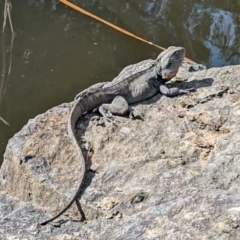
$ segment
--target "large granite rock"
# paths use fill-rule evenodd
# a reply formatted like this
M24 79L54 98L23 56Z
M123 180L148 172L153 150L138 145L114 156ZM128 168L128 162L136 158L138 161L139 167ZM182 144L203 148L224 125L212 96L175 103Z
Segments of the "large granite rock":
M51 225L40 227L38 223L47 219L61 210L73 196L79 185L80 165L67 134L67 119L72 103L60 105L29 121L27 125L9 141L4 157L0 178L0 239L218 239L240 239L240 92L240 66L231 66L198 71L200 66L190 66L186 64L175 79L183 87L197 87L197 92L175 98L167 98L159 94L151 99L135 105L135 109L143 117L133 120L126 117L117 117L118 124L103 126L97 114L86 114L77 123L77 133L87 164L87 171L84 185L80 198L81 205L87 221L83 223L76 206L71 207L67 212Z

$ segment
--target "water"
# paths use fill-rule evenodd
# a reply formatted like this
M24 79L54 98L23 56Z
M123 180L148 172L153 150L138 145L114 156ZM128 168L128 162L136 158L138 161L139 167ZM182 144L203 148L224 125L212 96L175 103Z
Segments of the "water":
M12 54L12 69L8 79L1 80L0 87L0 116L10 123L9 127L0 120L0 163L8 140L26 124L29 119L61 103L71 101L78 92L97 82L110 81L127 65L149 58L155 58L159 53L158 49L124 35L108 27L65 6L56 0L49 1L45 0L11 0L12 6L11 14L15 35ZM101 0L76 0L75 3L89 11L125 29L150 41L163 46L176 45L184 46L187 50L187 56L195 61L211 67L235 64L240 64L240 46L238 42L240 31L240 1L236 0L229 3L220 3L216 1L184 0L180 1L168 0L144 0L119 1ZM8 23L5 33L5 47L1 49L0 68L3 63L2 56L4 51L8 62L10 55L11 32ZM0 4L0 23L2 28L4 0ZM1 89L5 89L4 94Z

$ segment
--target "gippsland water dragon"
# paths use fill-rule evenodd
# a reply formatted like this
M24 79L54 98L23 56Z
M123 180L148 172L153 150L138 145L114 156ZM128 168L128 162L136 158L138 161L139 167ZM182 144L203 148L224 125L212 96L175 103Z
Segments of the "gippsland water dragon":
M129 108L129 104L131 104L142 101L151 97L160 91L163 95L172 97L180 94L184 94L194 90L195 89L189 89L169 88L164 84L177 74L178 69L182 62L185 55L185 49L181 47L175 47L171 46L161 53L156 60L147 60L128 66L122 70L120 74L110 82L98 83L81 92L81 93L76 96L74 105L70 113L68 121L68 133L70 138L76 149L77 155L81 164L81 172L79 180L79 187L75 195L66 207L58 214L54 217L40 224L44 225L57 218L65 212L77 199L81 190L83 180L85 173L85 161L81 150L78 144L75 134L75 126L78 119L85 112L98 108L98 110L103 116L103 117L112 121L112 115L123 115L127 113Z

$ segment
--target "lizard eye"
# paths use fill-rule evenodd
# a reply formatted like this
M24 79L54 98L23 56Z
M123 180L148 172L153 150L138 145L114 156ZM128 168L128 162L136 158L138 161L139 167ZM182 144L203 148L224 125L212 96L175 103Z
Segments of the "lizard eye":
M181 51L177 51L173 54L177 56L178 56L180 52Z

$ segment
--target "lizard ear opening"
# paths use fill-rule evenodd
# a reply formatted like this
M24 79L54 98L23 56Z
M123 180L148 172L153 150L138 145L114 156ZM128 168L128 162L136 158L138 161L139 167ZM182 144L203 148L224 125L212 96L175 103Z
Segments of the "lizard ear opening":
M168 69L172 66L172 62L170 62L163 68Z

